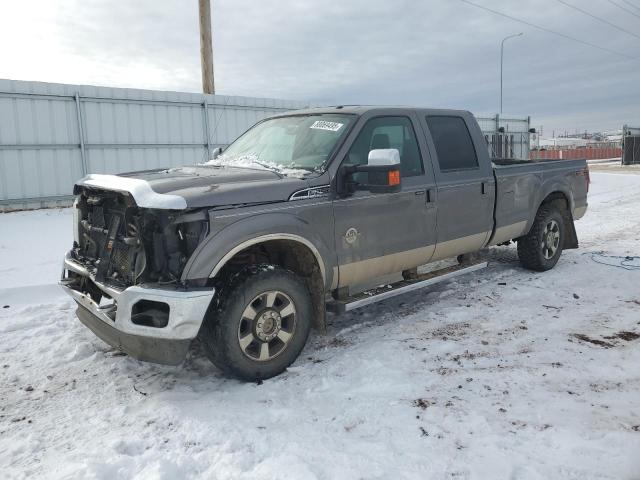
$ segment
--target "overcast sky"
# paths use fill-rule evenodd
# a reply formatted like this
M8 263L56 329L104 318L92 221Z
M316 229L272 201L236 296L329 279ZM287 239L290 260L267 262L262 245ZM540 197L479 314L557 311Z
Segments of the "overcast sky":
M495 114L499 107L499 44L503 36L521 32L525 35L508 41L505 48L504 89L504 113L522 116L531 115L534 126L544 125L544 136L563 130L615 130L626 124L640 124L640 0L564 0L631 32L626 33L552 0L522 0L516 1L472 0L476 3L606 48L610 53L547 33L455 0L212 0L216 91L221 94L287 98L325 104L400 104L468 109L477 114ZM0 78L198 92L201 88L197 0L4 0L0 17Z

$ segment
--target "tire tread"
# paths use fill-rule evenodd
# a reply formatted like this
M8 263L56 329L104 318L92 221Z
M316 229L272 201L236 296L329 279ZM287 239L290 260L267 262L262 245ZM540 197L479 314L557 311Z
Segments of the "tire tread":
M517 240L517 251L520 262L524 268L531 270L540 272L549 270L555 265L562 252L562 244L564 240L564 222L561 214L555 206L551 204L543 204L539 209L534 220L534 222L528 234ZM560 217L560 226L562 233L561 241L557 255L552 261L547 261L542 257L539 244L540 238L546 225L548 217L557 212Z
M227 285L221 288L219 295L220 300L218 305L209 313L203 324L200 334L201 343L204 351L209 360L221 370L225 375L249 381L264 379L272 377L284 371L289 364L293 362L300 352L294 350L302 350L310 329L311 318L301 318L311 314L311 301L304 283L293 272L277 266L269 265L261 265L248 268L235 275ZM307 305L298 305L299 310L298 325L304 338L303 342L299 349L294 348L293 357L290 362L279 356L273 360L277 360L275 368L257 364L251 371L236 362L235 353L231 351L231 346L237 341L235 329L225 325L225 320L232 315L232 310L240 304L244 306L247 300L246 292L263 282L269 281L276 285L287 284L291 285L305 293Z

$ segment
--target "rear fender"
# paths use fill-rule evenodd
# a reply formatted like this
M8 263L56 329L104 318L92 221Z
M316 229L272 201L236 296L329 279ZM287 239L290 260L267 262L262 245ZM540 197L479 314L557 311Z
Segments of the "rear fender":
M563 246L563 249L574 249L578 248L579 244L572 214L574 206L573 197L567 183L559 182L555 182L547 186L543 191L547 194L539 195L540 199L535 204L539 206L534 210L534 214L529 221L527 232L531 229L536 216L541 206L550 203L556 205L563 217L566 233Z
M566 200L566 207L568 210L570 217L574 207L574 201L569 182L563 179L553 179L553 181L544 184L534 193L535 197L532 210L529 217L526 232L528 233L533 225L537 213L543 203L549 199L554 194L560 193Z

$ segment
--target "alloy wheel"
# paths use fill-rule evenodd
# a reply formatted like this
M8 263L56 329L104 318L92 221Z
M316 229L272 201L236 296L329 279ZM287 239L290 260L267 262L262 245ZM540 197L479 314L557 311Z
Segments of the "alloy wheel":
M553 258L558 250L560 242L560 228L558 223L554 220L550 220L545 227L543 232L541 245L543 256L548 260Z
M292 339L295 331L297 317L297 313L295 305L289 296L283 292L276 290L271 290L260 294L252 299L244 309L238 329L238 341L243 354L253 360L263 362L271 360L284 351Z

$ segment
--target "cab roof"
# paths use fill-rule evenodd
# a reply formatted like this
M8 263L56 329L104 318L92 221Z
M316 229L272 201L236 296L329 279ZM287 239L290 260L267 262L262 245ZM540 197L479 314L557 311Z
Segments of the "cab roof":
M412 111L434 115L442 115L446 114L451 115L456 115L469 114L470 112L461 110L447 109L437 109L421 107L407 106L373 105L338 105L334 106L317 107L298 110L294 110L281 113L273 116L285 116L293 114L299 115L312 114L349 114L362 115L366 113L374 111L378 113L396 113Z

